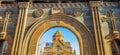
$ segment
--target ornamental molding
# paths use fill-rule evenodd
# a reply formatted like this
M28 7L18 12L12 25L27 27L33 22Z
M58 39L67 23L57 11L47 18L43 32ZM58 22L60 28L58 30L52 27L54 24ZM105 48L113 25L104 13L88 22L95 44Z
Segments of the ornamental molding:
M103 3L100 1L90 1L89 3L91 7L98 7Z
M120 4L119 2L105 2L95 1L91 1L88 3L59 3L61 4L57 3L33 3L29 6L32 8L52 8L50 7L57 8L65 8L69 7L73 8L76 7L81 8L82 7L86 7L93 6L91 7L98 6L102 7L115 6L120 6L119 4ZM19 7L26 7L25 4L23 5L23 3L28 3L30 2L17 2L19 3L17 6L17 3L11 3L13 4L5 3L1 3L1 8L7 8L5 7L10 8L14 8L18 6ZM22 5L20 5L21 3Z
M18 5L19 8L28 8L29 6L29 2L19 2Z

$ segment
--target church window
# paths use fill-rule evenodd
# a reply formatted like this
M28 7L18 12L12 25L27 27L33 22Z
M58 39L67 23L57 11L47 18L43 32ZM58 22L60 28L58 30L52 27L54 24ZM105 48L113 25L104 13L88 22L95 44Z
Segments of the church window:
M56 51L60 51L60 46L58 45L56 49L58 50Z

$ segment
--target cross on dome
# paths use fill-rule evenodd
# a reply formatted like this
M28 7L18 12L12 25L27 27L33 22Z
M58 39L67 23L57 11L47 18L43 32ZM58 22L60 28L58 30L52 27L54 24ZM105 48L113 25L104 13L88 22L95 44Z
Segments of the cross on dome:
M62 34L58 29L54 35L54 39L57 37L59 37L59 40L63 41L64 40L64 36Z

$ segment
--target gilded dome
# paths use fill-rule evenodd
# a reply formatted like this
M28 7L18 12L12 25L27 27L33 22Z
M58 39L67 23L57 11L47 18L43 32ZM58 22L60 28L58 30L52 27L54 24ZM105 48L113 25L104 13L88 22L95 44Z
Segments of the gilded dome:
M61 32L59 30L55 33L54 38L57 37L59 37L59 40L62 40L63 42L64 38Z

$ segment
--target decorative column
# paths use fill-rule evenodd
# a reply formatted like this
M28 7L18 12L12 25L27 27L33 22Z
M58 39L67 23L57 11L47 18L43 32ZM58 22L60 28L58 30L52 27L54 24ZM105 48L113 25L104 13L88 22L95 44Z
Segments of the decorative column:
M21 50L24 36L25 30L27 19L28 10L29 6L29 2L18 2L19 10L19 14L17 24L15 33L14 37L13 48L12 46L12 51L11 55L21 55Z
M94 29L94 35L96 43L97 53L97 55L105 55L104 51L103 38L101 26L100 13L99 6L100 8L101 2L102 1L90 1L90 5L92 13L92 17Z

